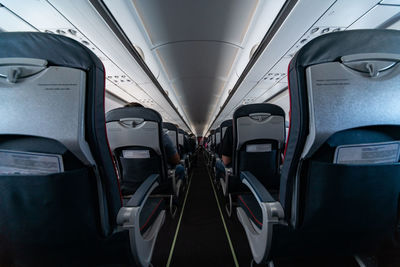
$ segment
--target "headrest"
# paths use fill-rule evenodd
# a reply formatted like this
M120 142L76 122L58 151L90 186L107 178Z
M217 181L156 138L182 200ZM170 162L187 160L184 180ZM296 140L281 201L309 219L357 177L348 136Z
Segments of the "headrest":
M145 121L151 121L160 123L162 122L162 118L160 114L156 111L152 109L143 107L123 107L115 109L114 109L106 113L106 121L107 123L113 121L120 121L121 119L130 118L139 118L144 120Z
M285 116L283 109L278 106L273 104L263 103L255 103L257 104L253 104L243 105L236 109L233 115L234 120L241 117L246 117L252 114L257 113L268 113L272 115L281 116Z
M161 128L162 119L160 115L157 111L148 108L140 107L122 107L109 111L106 115L108 138L110 147L113 152L117 149L126 147L135 146L145 147L153 149L158 155L162 155L161 142L160 138L162 129Z
M60 35L37 32L2 32L0 35L0 58L30 58L43 59L48 62L47 66L62 66L80 69L87 71L93 68L98 68L103 70L102 64L99 58L85 46L78 42L70 38Z
M233 136L234 142L237 150L239 150L243 144L251 140L266 139L276 140L281 145L283 145L285 138L285 126L284 122L285 116L284 110L275 104L260 103L258 104L251 104L239 107L233 114L233 129L234 127Z

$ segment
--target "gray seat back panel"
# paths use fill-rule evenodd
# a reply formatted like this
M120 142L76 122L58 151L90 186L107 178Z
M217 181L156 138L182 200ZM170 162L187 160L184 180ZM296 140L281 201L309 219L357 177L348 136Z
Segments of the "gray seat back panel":
M400 120L398 110L400 95L400 90L398 90L398 84L400 84L400 67L396 66L377 77L372 78L367 74L355 71L338 62L330 62L311 66L306 69L309 106L309 114L310 118L309 131L302 157L307 157L317 150L332 134L343 130L371 125L400 125Z
M243 144L247 142L252 140L263 139L268 139L277 140L281 144L283 144L285 136L284 117L280 116L276 116L272 115L262 121L255 120L250 117L241 117L237 119L237 140L236 149L239 150Z
M157 122L149 121L145 121L135 127L127 126L120 122L116 121L112 121L107 123L107 133L111 150L114 151L119 148L123 147L134 146L139 146L152 148L157 154L161 156L161 151L159 142L156 140L159 140L159 127Z
M85 127L84 114L85 98L86 76L84 71L77 69L62 67L48 67L48 68L33 76L21 79L16 83L8 83L5 78L0 79L0 99L4 100L0 108L0 114L8 114L0 120L0 134L27 135L47 138L57 140L67 147L73 154L83 162L89 165L94 165L94 161L84 137ZM20 101L27 98L31 101ZM15 103L21 103L21 105L15 105Z

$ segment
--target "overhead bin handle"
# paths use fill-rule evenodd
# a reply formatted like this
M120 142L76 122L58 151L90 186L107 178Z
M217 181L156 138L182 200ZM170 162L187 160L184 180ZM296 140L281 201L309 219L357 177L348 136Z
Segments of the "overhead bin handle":
M378 53L362 53L360 54L348 55L341 57L341 62L348 67L352 69L360 72L367 73L373 78L378 77L380 73L389 69L396 65L400 60L400 54Z

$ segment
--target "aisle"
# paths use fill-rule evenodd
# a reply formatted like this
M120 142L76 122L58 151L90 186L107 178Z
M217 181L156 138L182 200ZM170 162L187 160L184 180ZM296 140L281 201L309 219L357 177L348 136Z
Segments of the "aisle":
M199 157L198 167L193 170L193 174L191 186L181 224L170 266L235 266L232 254L214 195L213 191L203 158Z
M207 170L202 156L198 156L198 166L194 168L189 190L176 239L173 249L171 254L171 249L173 237L175 235L179 217L175 218L172 222L168 222L164 225L155 249L155 254L153 258L153 266L168 266L168 262L165 261L166 257L166 250L168 250L169 262L169 266L230 266L228 267L236 266L233 255L227 236ZM160 256L160 250L165 250L163 251Z

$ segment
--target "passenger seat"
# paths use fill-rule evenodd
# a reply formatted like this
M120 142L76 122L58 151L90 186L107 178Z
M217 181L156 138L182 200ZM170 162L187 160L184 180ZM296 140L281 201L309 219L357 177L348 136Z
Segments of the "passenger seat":
M0 112L2 116L0 126L0 266L57 266L61 265L80 266L115 264L148 266L158 232L165 218L165 211L160 209L155 212L151 227L145 225L148 212L147 197L158 184L158 175L151 175L136 191L126 205L122 207L117 177L107 142L104 113L105 75L102 63L87 47L67 37L45 33L0 33Z
M253 198L237 210L238 217L244 228L256 263L266 263L279 258L354 256L362 262L361 254L371 255L386 242L390 242L394 235L398 221L400 186L400 115L398 103L400 96L400 46L400 32L391 30L358 30L331 33L315 38L296 53L289 66L289 92L291 100L291 110L290 131L282 171L279 199L250 172L241 172L241 180L252 192ZM251 209L256 220L245 211L247 207Z

